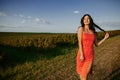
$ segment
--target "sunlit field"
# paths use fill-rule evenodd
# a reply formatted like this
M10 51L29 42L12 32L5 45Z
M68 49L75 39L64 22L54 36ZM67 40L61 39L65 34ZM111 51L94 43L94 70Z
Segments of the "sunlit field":
M77 75L76 70L76 57L78 48L77 39L77 34L75 33L0 33L0 80L79 80L79 75ZM120 80L120 30L117 30L113 31L108 31L110 34L110 38L105 41L100 47L94 47L95 51L95 57L93 65L94 74L93 76L89 75L89 80ZM100 32L97 35L98 40L99 40L103 37L104 33Z

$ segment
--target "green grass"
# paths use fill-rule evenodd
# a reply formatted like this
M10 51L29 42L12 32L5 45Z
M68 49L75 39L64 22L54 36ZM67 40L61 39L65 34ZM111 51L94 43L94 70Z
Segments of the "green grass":
M1 67L0 71L1 79L11 79L9 80L17 79L15 80L22 79L42 80L47 79L54 80L59 78L60 79L64 79L66 77L71 75L70 73L69 75L64 72L65 71L66 71L70 70L69 68L67 69L66 70L67 66L71 65L70 62L72 61L69 61L71 54L73 54L76 49L76 47L74 46L71 47L65 47L59 48L61 47L56 48L53 50L46 51L44 52L45 51L41 51L45 53L42 54L41 52L37 51L32 51L31 53L25 50L21 49L17 49L9 47L3 47L1 48L4 52L6 58L4 59L7 61L2 62L4 66L4 67L5 68L1 68L3 67L2 65ZM75 59L75 56L73 56L72 55L71 60ZM75 63L74 61L73 63ZM70 72L72 71L68 71ZM73 75L75 75L74 73ZM71 67L72 69L72 66Z
M0 49L1 53L4 54L4 58L0 60L0 79L3 80L79 80L79 77L76 72L76 58L78 47L79 46L70 46L64 47L66 46L61 47L57 47L53 49L41 50L34 48L22 48L5 46L1 46ZM93 65L93 69L95 72L94 76L92 78L89 74L89 80L118 80L120 79L119 74L120 76L120 50L120 35L118 36L112 37L107 40L99 47L95 47L95 59Z

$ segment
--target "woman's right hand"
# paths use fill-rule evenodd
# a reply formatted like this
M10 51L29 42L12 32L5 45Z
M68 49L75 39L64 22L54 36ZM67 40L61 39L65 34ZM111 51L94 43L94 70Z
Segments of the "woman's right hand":
M104 37L105 39L109 38L109 33L107 32Z
M82 61L84 61L84 56L82 54L80 57L81 62Z

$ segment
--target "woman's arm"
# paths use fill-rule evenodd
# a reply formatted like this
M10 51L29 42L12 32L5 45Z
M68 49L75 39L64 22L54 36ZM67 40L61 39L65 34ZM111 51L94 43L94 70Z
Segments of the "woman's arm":
M98 42L96 37L95 40L95 45L98 46L102 44L108 37L109 39L109 33L106 33L103 39Z
M84 57L82 49L82 41L80 40L82 40L83 28L84 27L80 27L78 30L78 44L80 53L81 57L80 55L80 60L83 61L84 59Z

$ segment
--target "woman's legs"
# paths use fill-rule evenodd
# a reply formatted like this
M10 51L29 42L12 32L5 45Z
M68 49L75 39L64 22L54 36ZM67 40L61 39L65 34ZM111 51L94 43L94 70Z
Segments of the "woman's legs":
M80 79L83 80L87 80L87 78L92 66L92 61L86 61L83 66L82 70L82 74L80 75Z
M83 79L81 75L79 75L80 79L81 80Z

